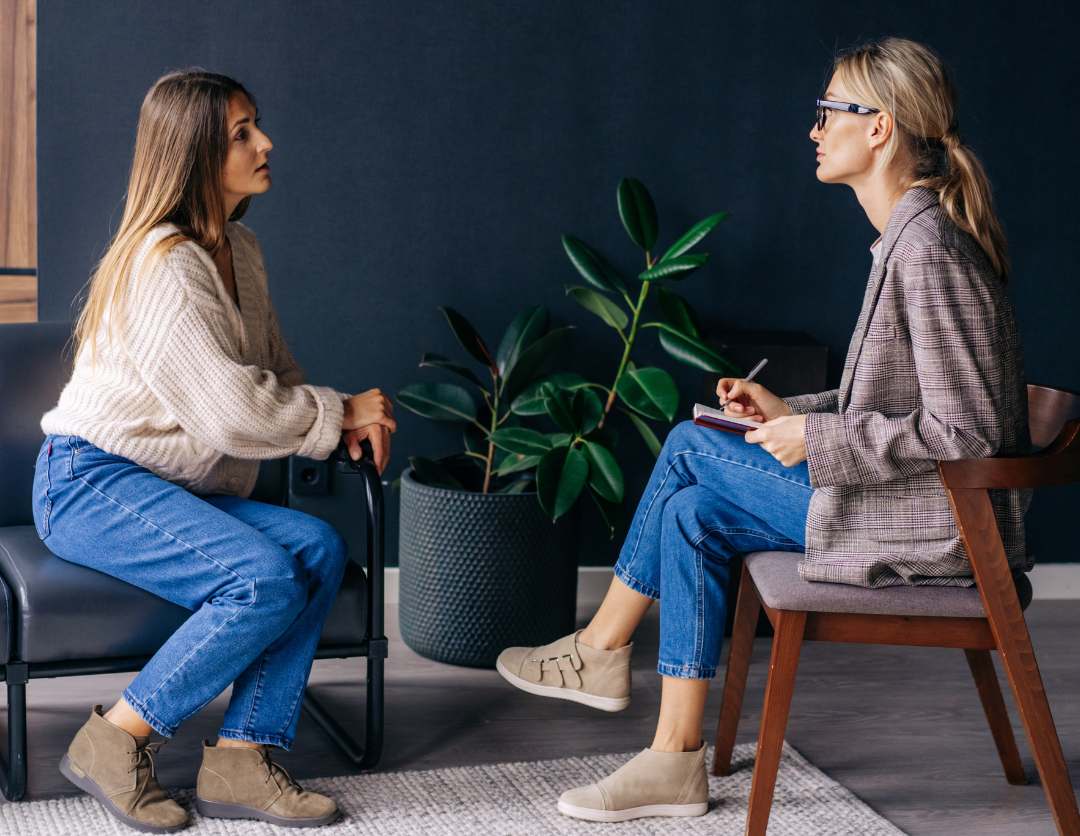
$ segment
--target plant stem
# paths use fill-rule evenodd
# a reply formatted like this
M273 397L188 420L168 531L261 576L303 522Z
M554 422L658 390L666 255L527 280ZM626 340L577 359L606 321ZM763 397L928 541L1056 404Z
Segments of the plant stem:
M644 281L636 306L632 307L633 317L629 336L625 341L626 345L617 372L604 408L604 413L598 425L598 429L603 427L615 401L617 385L626 368L629 361L639 328L639 321L650 286L650 281ZM647 253L647 262L650 260Z
M492 374L494 379L493 391L494 389L494 404L491 408L491 425L490 432L493 433L498 429L498 412L500 389L499 381L495 372L493 370ZM492 469L495 445L489 441L489 446L485 468L485 475L482 493L488 494L492 473Z

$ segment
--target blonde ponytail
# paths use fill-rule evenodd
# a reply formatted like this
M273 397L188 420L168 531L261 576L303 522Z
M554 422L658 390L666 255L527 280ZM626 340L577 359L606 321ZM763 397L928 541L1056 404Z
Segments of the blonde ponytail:
M997 216L989 181L979 160L959 135L955 114L957 94L955 83L939 58L926 46L902 38L888 38L861 45L841 54L834 63L834 69L857 102L891 113L896 127L887 147L882 164L886 168L898 153L905 153L910 159L909 186L923 186L937 192L941 206L956 226L974 238L1002 282L1008 283L1011 271L1005 232Z

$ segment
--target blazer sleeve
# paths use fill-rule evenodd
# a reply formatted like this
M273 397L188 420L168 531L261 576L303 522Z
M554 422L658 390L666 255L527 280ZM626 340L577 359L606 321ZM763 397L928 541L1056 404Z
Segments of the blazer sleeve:
M212 276L192 244L181 244L169 252L140 284L137 301L129 306L125 343L151 392L171 411L180 425L193 437L224 454L243 459L276 458L294 454L323 460L335 449L340 437L343 412L342 395L333 389L302 384L302 374L293 362L281 362L282 373L243 363L230 331L225 309Z
M825 392L782 398L795 415L815 412L829 412L834 413L838 411L839 395L839 388Z
M897 260L919 395L919 406L908 415L887 416L878 412L849 410L838 414L811 413L806 420L807 461L813 488L886 482L933 469L936 461L992 456L998 450L1002 437L1003 370L997 306L999 288L996 280L968 256L939 243L928 246L907 262ZM891 381L881 378L875 385L888 387Z

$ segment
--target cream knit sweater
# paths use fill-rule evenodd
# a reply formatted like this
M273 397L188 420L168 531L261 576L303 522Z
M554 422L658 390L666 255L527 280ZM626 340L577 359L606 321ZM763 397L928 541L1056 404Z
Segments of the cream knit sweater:
M92 367L88 350L81 352L56 407L44 415L41 425L45 433L83 437L101 449L129 459L169 481L198 494L250 495L262 460L295 454L324 460L335 448L340 437L345 395L326 387L307 386L281 335L269 295L263 259L256 235L239 223L228 224L240 311L227 292L210 255L191 240L174 247L148 276L139 272L152 245L177 228L167 224L154 228L140 248L133 263L134 277L124 301L123 337L111 343L99 332L96 364Z

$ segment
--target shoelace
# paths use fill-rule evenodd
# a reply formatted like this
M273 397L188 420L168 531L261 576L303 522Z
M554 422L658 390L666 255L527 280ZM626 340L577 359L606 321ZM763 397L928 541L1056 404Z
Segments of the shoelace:
M267 768L268 773L267 778L263 783L268 783L273 776L275 769L283 773L290 785L295 788L298 792L303 792L302 788L281 765L273 762L270 757L269 749L265 748L262 751L263 763Z
M166 738L137 748L134 752L129 752L132 767L128 770L128 774L139 769L144 758L148 761L150 771L143 783L132 805L132 811L136 808L149 783L150 779L156 778L156 770L153 758L168 741Z

